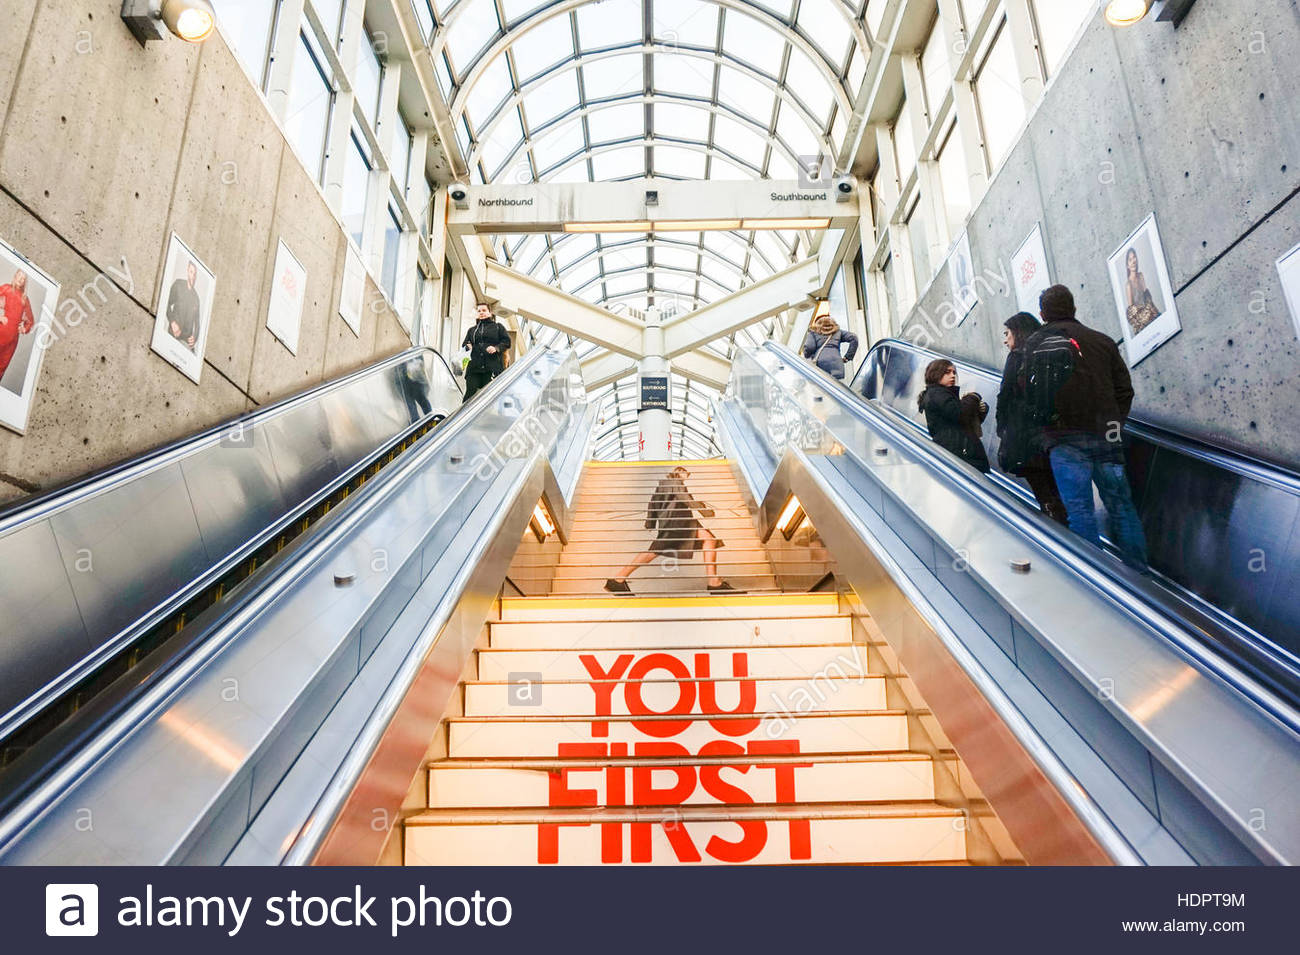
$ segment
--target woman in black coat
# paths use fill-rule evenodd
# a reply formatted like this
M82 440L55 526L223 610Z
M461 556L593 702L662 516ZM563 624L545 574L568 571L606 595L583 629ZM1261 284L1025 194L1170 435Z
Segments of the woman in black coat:
M996 430L999 438L998 463L1003 471L1023 477L1029 485L1044 514L1063 525L1067 523L1065 508L1058 491L1047 456L1042 448L1039 430L1029 418L1022 373L1025 355L1025 346L1031 335L1041 327L1039 321L1028 312L1019 312L1004 322L1004 342L1009 350L1005 365L997 403Z
M963 415L962 402L957 384L957 373L953 363L945 359L936 359L927 366L925 374L926 387L918 398L918 410L924 413L928 430L933 440L942 447L983 471L988 471L988 459L977 436L973 440L969 431L970 413ZM987 408L976 394L974 397L983 408L983 414L987 415Z

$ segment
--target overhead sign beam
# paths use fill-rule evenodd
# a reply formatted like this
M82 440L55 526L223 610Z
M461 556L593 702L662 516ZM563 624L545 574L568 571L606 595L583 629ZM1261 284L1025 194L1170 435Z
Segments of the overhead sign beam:
M825 181L811 185L794 181L731 181L643 179L619 182L571 183L495 184L466 187L463 200L449 202L447 227L454 234L581 232L580 233L849 228L855 224L859 213L858 188L851 182Z
M671 320L664 328L665 356L673 360L710 342L727 336L742 328L790 308L808 308L823 284L817 259L810 258L705 306Z

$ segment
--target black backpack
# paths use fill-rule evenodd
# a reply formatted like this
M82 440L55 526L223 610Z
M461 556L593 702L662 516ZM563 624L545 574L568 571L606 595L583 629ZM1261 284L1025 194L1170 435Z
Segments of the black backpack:
M1043 428L1053 424L1058 414L1058 400L1061 390L1074 375L1080 363L1082 352L1077 341L1062 334L1038 332L1028 343L1022 373L1024 377L1026 422L1032 427Z

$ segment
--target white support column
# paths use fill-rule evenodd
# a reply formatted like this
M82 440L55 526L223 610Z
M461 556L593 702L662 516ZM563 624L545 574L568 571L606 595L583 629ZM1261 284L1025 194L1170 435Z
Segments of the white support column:
M954 110L957 118L957 132L966 162L972 199L977 202L987 189L988 178L983 140L976 101L970 75L958 75L953 82ZM961 15L957 0L938 0L940 15L940 24L950 42L950 50L964 49L969 40L961 26Z
M888 223L890 253L895 276L896 306L900 322L915 302L917 295L913 273L910 263L910 243L906 226L900 221L895 221L899 198L898 171L889 127L876 123L875 130L880 161L880 173L877 179L879 189L890 219Z
M933 264L942 261L948 246L948 226L938 166L934 158L922 152L917 161L918 187L920 191L920 206L914 214L922 216L925 222L928 241L928 261ZM921 124L913 128L929 129L932 118L928 108L924 108L926 93L919 61L916 56L908 54L900 57L906 95L907 107L912 113L914 123L919 119Z
M1032 14L1028 0L1004 0L1008 28L1020 85L1020 90L1024 103L1024 111L1027 116L1041 96L1044 86L1041 63L1034 34Z
M294 62L297 51L303 16L304 0L282 0L278 15L278 25L274 32L274 45L271 51L267 80L266 95L271 112L282 125L286 121Z
M643 357L638 364L638 424L640 431L640 456L643 461L667 460L671 457L670 444L671 414L667 407L642 407L644 400L657 394L661 381L665 391L665 406L671 402L670 365L664 357L664 335L657 306L650 306L646 312L643 336Z

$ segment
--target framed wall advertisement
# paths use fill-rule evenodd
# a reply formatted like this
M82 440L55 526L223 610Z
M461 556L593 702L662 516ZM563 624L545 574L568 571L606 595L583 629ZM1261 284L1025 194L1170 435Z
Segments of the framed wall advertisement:
M295 356L297 352L307 275L305 269L281 238L278 244L267 312L266 325L272 334Z
M1153 213L1146 218L1109 257L1108 266L1115 302L1126 345L1128 365L1135 366L1181 330L1166 260Z
M45 350L57 337L52 330L52 322L59 295L59 284L5 241L0 240L0 424L20 434L25 432Z
M215 292L215 277L199 258L176 234L171 233L151 344L152 350L194 381L199 383Z
M1038 317L1039 313L1039 295L1052 284L1040 224L1036 225L1013 255L1011 263L1017 303L1020 310Z

